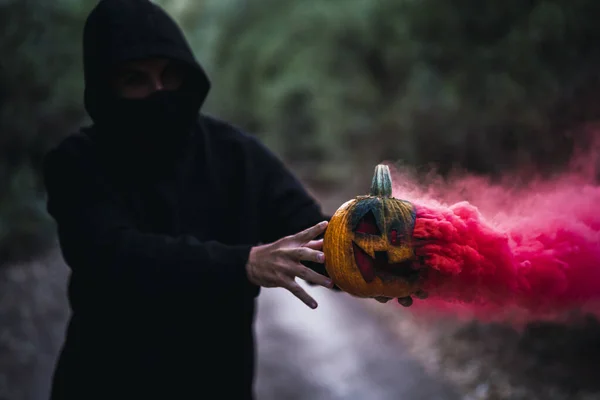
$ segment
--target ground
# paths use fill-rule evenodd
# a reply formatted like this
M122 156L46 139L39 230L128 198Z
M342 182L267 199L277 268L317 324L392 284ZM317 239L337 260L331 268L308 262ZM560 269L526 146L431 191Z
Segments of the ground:
M406 344L393 335L392 331L365 306L365 301L355 299L344 293L336 293L323 288L307 288L320 304L316 310L311 310L284 289L265 289L260 296L257 328L258 346L258 369L257 392L259 400L367 400L457 400L461 398L454 387L433 374L429 374L407 349Z
M265 289L259 297L259 308L257 320L258 354L257 390L258 400L343 400L395 400L399 398L413 400L459 400L452 387L433 375L429 375L420 364L407 350L405 344L360 301L342 293L335 293L323 288L308 287L320 304L318 310L311 310L284 289ZM67 316L65 293L67 269L56 252L49 257L39 261L11 267L1 270L0 315L3 329L0 335L0 400L46 400L53 364L61 343Z
M588 315L576 316L568 323L532 322L519 329L506 324L482 323L475 321L465 322L450 318L428 318L395 306L379 307L367 304L373 313L379 316L408 347L411 354L420 361L429 373L443 377L454 384L466 400L600 400L600 384L598 368L600 361L600 321Z
M521 332L504 325L457 321L449 318L427 319L399 306L352 298L346 294L331 292L323 288L309 287L310 291L320 303L318 310L311 310L283 289L265 289L260 296L257 326L258 346L258 372L256 389L260 400L282 399L341 400L451 399L480 400L599 400L600 324L596 318L585 317L570 325L534 323ZM68 271L56 252L44 259L0 270L0 367L0 400L41 400L46 398L52 367L62 339L67 315L65 288Z

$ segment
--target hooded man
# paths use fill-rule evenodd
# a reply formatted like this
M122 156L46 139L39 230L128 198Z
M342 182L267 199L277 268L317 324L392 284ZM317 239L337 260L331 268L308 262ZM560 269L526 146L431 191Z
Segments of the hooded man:
M63 258L72 271L67 292L72 313L53 379L51 400L182 398L199 399L214 391L221 399L252 399L255 356L253 329L255 301L261 286L286 288L313 309L317 303L294 281L295 277L336 290L325 274L322 241L318 240L328 224L318 205L277 157L255 138L223 122L199 113L211 85L176 24L162 9L148 0L101 0L86 20L83 41L85 86L84 105L94 124L67 137L46 155L44 169L48 211L56 221Z
M331 288L332 284L324 274L322 243L315 239L325 231L326 219L319 207L281 162L256 139L223 122L198 114L211 85L176 23L158 6L146 0L101 0L86 20L83 41L85 84L84 104L93 124L66 138L47 154L44 167L48 211L57 223L62 254L71 271L68 294L72 312L64 344L53 376L52 400L179 398L201 398L213 391L225 399L251 399L254 368L253 320L260 286L285 287L314 309L316 302L294 281L295 277Z

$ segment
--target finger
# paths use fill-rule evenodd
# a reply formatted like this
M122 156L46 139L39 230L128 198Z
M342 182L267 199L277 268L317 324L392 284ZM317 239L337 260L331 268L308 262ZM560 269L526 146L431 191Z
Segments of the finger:
M316 250L321 250L323 247L323 239L318 239L320 240L312 240L303 246L309 248Z
M318 305L316 301L295 281L290 281L292 282L287 283L284 287L308 306L313 309L316 309Z
M387 303L390 299L391 298L385 297L375 297L375 301L376 300L381 303Z
M307 229L296 234L291 237L292 240L303 244L307 243L325 231L328 224L328 221L323 221Z
M323 263L325 259L324 253L320 251L307 248L308 247L298 247L296 248L282 249L281 251L291 258L296 261L307 261L319 263Z
M409 307L413 304L413 300L411 296L409 296L400 298L397 299L398 303L405 307Z
M292 270L293 275L302 279L309 283L311 283L323 286L327 288L332 288L333 284L332 280L326 276L322 275L307 267L299 263Z

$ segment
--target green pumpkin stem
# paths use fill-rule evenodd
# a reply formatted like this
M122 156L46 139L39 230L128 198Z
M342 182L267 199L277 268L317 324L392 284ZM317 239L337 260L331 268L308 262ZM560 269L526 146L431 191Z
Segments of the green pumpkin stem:
M392 180L389 168L387 165L380 164L376 166L371 186L370 193L371 196L384 197L392 197Z

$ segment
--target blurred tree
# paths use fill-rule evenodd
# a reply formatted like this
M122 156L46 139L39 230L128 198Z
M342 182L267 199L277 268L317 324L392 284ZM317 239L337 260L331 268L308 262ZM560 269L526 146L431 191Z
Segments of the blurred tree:
M212 105L215 112L262 136L287 161L296 165L310 161L314 167L305 172L305 178L317 177L327 183L352 176L352 157L356 152L349 152L356 140L371 133L381 113L382 99L407 79L401 75L411 69L412 44L404 34L403 17L399 10L390 9L387 19L375 24L375 16L378 2L359 0L333 0L325 2L312 0L305 2L263 0L243 2L243 7L233 9L217 21L212 21L219 26L208 51L209 67L217 88L214 92ZM393 53L387 52L393 45L396 49Z
M45 211L44 195L39 178L39 169L44 153L50 145L75 127L83 117L81 105L80 32L85 15L90 10L83 1L63 0L51 2L30 0L0 2L0 52L3 56L0 66L0 264L17 259L27 258L52 243L52 225ZM94 2L87 1L87 6Z
M415 136L424 144L415 146L421 157L427 158L446 147L448 155L443 162L462 162L462 166L484 173L499 172L520 162L529 162L546 167L562 163L569 156L572 140L567 134L568 130L587 120L597 119L600 111L598 107L586 107L590 97L584 93L599 90L597 69L600 65L600 49L593 44L600 38L600 30L593 17L600 12L600 3L587 0L570 2L539 0L522 1L514 0L500 2L467 0L458 0L451 3L440 0L425 0L405 3L411 23L410 34L419 44L419 58L434 70L441 82L451 86L460 94L458 107L451 113L453 120L445 118L446 132L460 140L444 140L436 150L424 145L440 137L440 130L417 129Z
M383 0L308 0L301 2L286 0L234 0L223 3L217 18L210 12L211 2L203 2L205 14L195 25L212 39L201 49L217 88L211 96L214 111L263 136L289 163L310 160L315 167L306 172L325 181L343 181L355 173L351 165L378 162L384 159L399 160L412 165L435 164L442 173L456 166L483 173L498 173L517 164L532 163L547 168L558 165L568 157L572 139L564 132L582 120L598 118L598 107L587 107L589 94L597 90L598 50L593 44L600 34L600 28L594 23L600 4L592 0L569 2L541 0L520 1L432 0L411 1ZM186 29L195 31L194 20L187 20Z
M567 131L583 122L598 118L599 109L595 91L599 90L600 50L595 44L600 37L600 26L594 22L600 6L595 0L508 0L503 2L468 0L303 0L157 0L178 19L214 83L206 109L260 136L315 188L337 190L339 185L350 186L358 179L367 182L373 163L397 160L412 166L436 166L443 174L455 166L492 175L521 164L534 164L550 170L567 159L574 138ZM6 0L0 3L0 50L4 55L0 70L0 257L8 257L18 247L1 245L15 239L25 248L29 236L34 244L45 231L34 226L48 226L38 174L42 155L52 143L73 130L85 117L81 105L80 37L83 21L95 1L58 0L50 3L37 0ZM16 215L27 216L22 225Z

